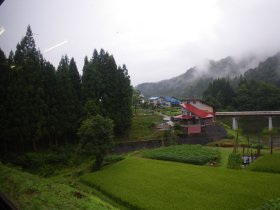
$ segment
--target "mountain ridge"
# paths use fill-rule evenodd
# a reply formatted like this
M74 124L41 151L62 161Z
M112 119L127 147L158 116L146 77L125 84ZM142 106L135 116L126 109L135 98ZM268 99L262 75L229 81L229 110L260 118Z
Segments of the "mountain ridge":
M136 86L137 89L141 91L141 93L147 97L155 96L168 95L178 97L201 97L203 93L207 88L209 83L218 78L232 78L237 77L244 74L248 70L257 68L259 63L259 59L255 55L251 55L241 59L237 59L231 56L228 56L217 61L209 60L205 67L194 67L190 68L184 73L174 77L157 82L142 83Z

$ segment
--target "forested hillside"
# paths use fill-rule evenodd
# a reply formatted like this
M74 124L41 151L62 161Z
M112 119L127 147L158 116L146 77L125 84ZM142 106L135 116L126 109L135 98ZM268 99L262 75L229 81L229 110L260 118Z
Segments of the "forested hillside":
M252 69L249 69L249 70L245 72L244 77L248 79L252 79L256 80L261 81L275 85L278 87L280 87L280 53L277 53L277 54L268 58L263 62L259 63L259 64L256 68Z
M216 111L261 111L280 110L280 89L274 85L260 81L253 80L249 80L242 77L234 81L227 79L218 79L211 82L206 90L203 94L203 99L209 104L213 105ZM238 82L237 88L231 84L234 82Z
M117 136L123 135L129 128L131 124L131 107L132 89L128 72L125 65L121 67L117 65L112 55L102 49L98 53L95 49L91 58L85 58L82 77L79 73L74 58L69 59L66 55L62 56L57 70L50 62L46 61L41 53L36 47L32 31L29 25L26 34L21 41L16 47L15 53L11 52L7 58L1 49L0 52L0 156L7 158L9 154L18 154L33 150L45 149L54 145L58 146L60 145L75 144L78 142L77 131L83 121L92 116L99 115L112 120L114 125L114 134Z
M248 70L244 74L244 76L236 77L232 79L228 78L219 79L215 80L209 84L208 88L204 91L203 95L203 99L214 106L218 110L236 110L240 111L251 110L279 110L280 108L280 53L268 58L263 62L260 63L256 68Z

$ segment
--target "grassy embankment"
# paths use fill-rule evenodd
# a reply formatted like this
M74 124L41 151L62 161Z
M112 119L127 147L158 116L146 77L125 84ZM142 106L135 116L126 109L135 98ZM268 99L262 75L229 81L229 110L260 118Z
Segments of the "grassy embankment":
M20 210L47 209L114 209L113 207L92 194L81 191L68 185L56 183L47 179L5 166L2 164L0 164L0 189Z
M147 209L242 209L255 208L259 206L267 200L279 197L280 191L279 174L264 173L245 170L232 170L221 167L199 166L173 162L131 157L115 164L107 166L101 171L84 175L81 179L90 186L95 187L128 205L135 207Z
M278 153L272 155L270 154L266 154L258 158L258 160L251 164L249 167L250 170L255 171L269 172L274 173L280 173L280 154Z
M153 114L155 113L150 114L146 114L142 112L140 112L140 113L132 118L132 126L128 136L120 139L116 139L118 142L123 141L137 141L141 140L160 139L163 135L163 131L156 129L156 125L162 123L163 121L163 117L158 114Z

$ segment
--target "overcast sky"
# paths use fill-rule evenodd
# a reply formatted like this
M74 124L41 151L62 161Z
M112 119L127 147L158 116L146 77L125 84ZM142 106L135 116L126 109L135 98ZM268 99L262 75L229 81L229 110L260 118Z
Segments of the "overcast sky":
M251 53L265 55L271 55L280 50L280 0L274 0L82 0L78 1L70 0L6 0L0 7L0 26L6 30L0 36L0 46L8 56L9 50L15 50L16 45L25 34L27 25L30 24L33 31L37 47L44 53L44 57L57 67L59 61L62 55L66 54L70 57L74 57L81 73L84 58L87 54L90 58L94 48L103 48L114 56L118 65L126 64L130 74L133 86L143 82L153 82L179 75L183 73L189 68L202 62L206 59L220 59L229 55L242 56Z

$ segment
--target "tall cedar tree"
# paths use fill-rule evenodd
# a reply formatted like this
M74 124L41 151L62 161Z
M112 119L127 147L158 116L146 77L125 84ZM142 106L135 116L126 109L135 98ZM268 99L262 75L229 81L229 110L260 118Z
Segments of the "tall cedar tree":
M132 89L129 76L126 67L121 68L117 68L117 66L113 56L101 49L99 53L95 50L94 50L92 58L89 62L85 58L85 64L83 69L82 84L82 92L84 104L89 104L86 102L90 101L96 105L92 107L99 107L97 108L101 113L100 114L106 116L110 118L114 121L115 126L114 131L116 135L123 135L128 130L131 125L131 109Z
M42 62L42 57L39 51L36 50L36 46L30 26L29 25L25 36L17 46L14 59L15 65L15 74L11 86L12 92L14 96L11 100L11 112L13 117L8 118L13 121L11 127L15 137L20 139L23 142L31 140L32 144L33 150L37 151L37 142L44 134L45 113L47 108L44 99L43 81L42 76L43 74L41 62Z
M0 131L1 129L0 136L0 143L2 150L2 151L6 153L8 149L8 132L7 134L9 120L8 119L8 114L9 106L8 102L9 94L8 96L9 75L9 68L8 62L4 53L0 48L0 102L1 100L0 107Z
M81 110L80 93L80 77L78 72L76 66L74 59L71 59L71 65L69 64L69 60L67 56L63 56L60 61L56 74L57 86L57 102L58 114L57 112L59 128L58 133L60 139L64 139L66 145L69 141L75 141L76 137L75 134L78 128L80 121L81 114L82 108Z

